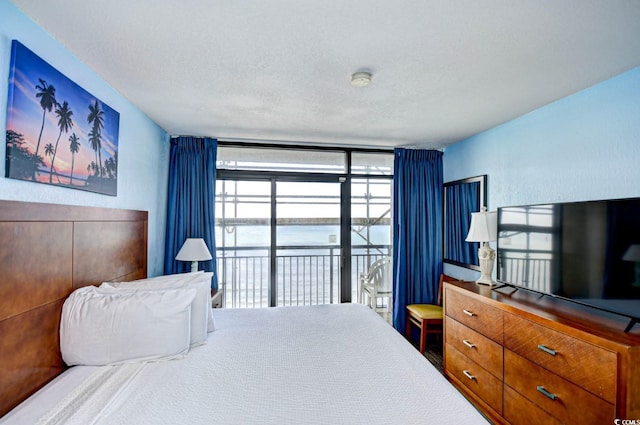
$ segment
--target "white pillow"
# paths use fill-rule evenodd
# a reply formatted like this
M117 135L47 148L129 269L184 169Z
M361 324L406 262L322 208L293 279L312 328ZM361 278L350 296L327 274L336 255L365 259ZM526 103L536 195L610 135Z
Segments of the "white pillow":
M210 285L213 273L194 272L196 273L189 273L169 275L127 282L106 282L101 285L101 288L114 288L132 290L160 290L186 288L192 288L196 289L196 296L192 304L191 335L191 346L205 343L207 338L207 332L212 332L215 328L211 306L211 292Z
M77 289L68 297L63 306L60 330L60 345L62 357L67 365L102 365L155 360L181 358L187 354L190 344L191 305L196 295L196 290L188 288L168 291L135 291L105 292L93 286Z
M156 276L156 277L140 279L132 281L126 281L126 283L132 283L155 282L173 282L189 280L193 279L194 277L198 277L202 278L204 275L204 271L200 270L195 272L181 273L165 275Z
M215 329L215 325L213 319L213 313L211 309L212 304L211 299L211 281L213 277L213 272L196 271L196 272L183 273L179 274L163 275L151 278L127 282L130 283L139 282L167 283L172 288L171 284L178 285L182 282L198 280L206 282L206 295L203 291L197 295L207 299L208 322L207 329L208 332L213 332Z
M166 275L126 282L104 282L114 287L126 287L130 285L143 285L140 287L151 288L151 286L144 286L154 284L163 284L154 288L165 288L181 287L188 282L206 282L206 295L203 287L197 297L207 298L208 324L207 328L208 332L212 332L216 329L213 320L213 314L211 310L211 290L210 286L213 276L213 272L196 271L198 272L182 273Z

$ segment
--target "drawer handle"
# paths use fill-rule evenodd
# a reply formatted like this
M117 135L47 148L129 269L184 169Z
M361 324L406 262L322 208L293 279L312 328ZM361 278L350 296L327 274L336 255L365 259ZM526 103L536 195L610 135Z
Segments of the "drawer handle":
M537 390L541 393L547 397L552 400L556 400L558 397L558 396L548 391L542 386L537 386Z
M556 351L545 346L541 344L540 344L536 347L542 351L553 356L554 356L558 353Z
M476 377L473 375L467 370L463 370L463 373L468 379L472 380L476 380L477 381Z
M463 309L463 312L467 315L472 317L477 315L476 314L472 312L465 309Z
M476 348L476 345L467 340L462 340L463 344L470 348Z

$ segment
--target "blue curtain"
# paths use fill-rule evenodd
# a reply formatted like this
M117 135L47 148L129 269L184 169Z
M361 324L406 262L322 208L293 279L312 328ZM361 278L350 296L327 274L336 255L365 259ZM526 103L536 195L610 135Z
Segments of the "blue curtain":
M469 183L452 185L447 188L446 195L447 196L446 203L447 207L445 220L447 232L446 236L446 254L445 258L467 264L479 265L477 252L480 244L476 241L471 243L464 241L469 230L471 221L471 213L479 211L478 206L481 205L480 196L480 182Z
M174 260L186 238L203 238L214 259L209 261L199 262L199 269L215 273L212 282L212 288L218 287L215 263L216 250L215 239L215 183L217 140L209 138L181 137L171 138L170 154L166 237L165 242L164 274L169 274L186 272L190 270L190 263Z
M443 255L442 230L443 210L443 177L442 152L431 150L398 149L394 149L394 228L393 259L394 263L393 320L394 328L403 333L406 325L406 305L414 303L436 303L439 277L442 272Z

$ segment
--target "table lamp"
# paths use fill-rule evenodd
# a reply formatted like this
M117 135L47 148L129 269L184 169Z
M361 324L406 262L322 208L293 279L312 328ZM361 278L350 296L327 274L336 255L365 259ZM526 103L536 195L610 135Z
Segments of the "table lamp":
M487 212L486 207L482 206L480 212L471 213L472 218L470 228L467 236L465 240L468 242L480 242L480 247L478 250L479 263L481 274L480 278L475 282L478 284L485 284L491 286L497 284L492 278L492 273L495 257L495 251L490 247L489 242L497 239L497 212Z
M177 261L191 261L191 272L195 272L198 271L198 261L204 261L211 260L212 256L205 242L202 238L187 238L175 258Z

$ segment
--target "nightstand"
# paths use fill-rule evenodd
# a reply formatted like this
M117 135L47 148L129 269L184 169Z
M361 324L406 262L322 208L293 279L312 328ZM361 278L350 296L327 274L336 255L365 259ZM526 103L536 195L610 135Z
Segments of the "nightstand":
M222 287L217 289L211 289L212 308L222 308L222 299L223 291Z

